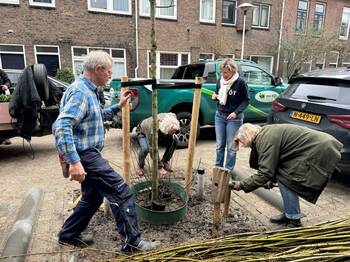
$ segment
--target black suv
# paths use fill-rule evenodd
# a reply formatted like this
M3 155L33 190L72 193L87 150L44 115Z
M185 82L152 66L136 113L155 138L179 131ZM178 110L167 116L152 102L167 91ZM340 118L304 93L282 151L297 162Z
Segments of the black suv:
M342 150L342 157L338 166L340 173L350 174L350 68L334 68L330 69L319 70L299 75L291 79L288 88L273 102L272 111L268 118L268 123L287 123L305 126L310 128L328 133L338 139L344 146Z

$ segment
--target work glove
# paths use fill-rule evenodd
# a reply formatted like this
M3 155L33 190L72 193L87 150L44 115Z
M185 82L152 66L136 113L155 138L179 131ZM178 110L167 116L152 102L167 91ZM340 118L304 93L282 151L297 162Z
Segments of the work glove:
M231 190L235 190L237 191L241 190L240 185L240 181L232 181L229 183L229 187Z
M275 183L272 182L274 181L270 181L266 182L263 186L264 188L269 190L273 188L273 187L277 187L277 184Z

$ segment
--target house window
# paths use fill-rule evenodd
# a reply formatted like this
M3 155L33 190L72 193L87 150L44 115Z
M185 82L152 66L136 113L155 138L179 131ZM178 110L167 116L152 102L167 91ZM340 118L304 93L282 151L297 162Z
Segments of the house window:
M333 68L337 68L338 64L339 56L339 52L337 51L331 51L329 55L329 67Z
M236 19L237 1L235 0L223 0L222 3L222 23L235 25L236 23Z
M299 72L300 73L304 73L308 72L312 70L312 61L306 61L301 63L301 68Z
M19 0L0 0L0 4L15 4L19 5Z
M298 4L297 15L296 28L296 32L300 33L304 33L306 32L307 24L307 20L309 4L308 1L303 0L299 0Z
M199 56L199 62L206 62L213 61L214 59L214 54L212 53L201 53Z
M89 52L96 50L102 50L106 52L112 56L113 63L112 68L112 78L116 78L127 75L126 74L126 66L125 49L109 48L87 47L72 47L72 51L73 67L75 77L78 77L81 73L83 69L83 65L85 57L89 54Z
M346 67L350 67L350 53L346 53L343 55L342 62L342 66Z
M91 11L121 14L127 14L131 15L131 0L88 0L88 10Z
M55 0L29 0L29 4L32 6L36 6L51 7L55 7Z
M316 3L314 16L313 27L313 32L316 33L320 33L323 31L325 16L326 4L320 3Z
M177 0L156 0L156 17L160 18L173 19L177 19ZM141 16L150 16L150 5L149 0L140 0L140 2L139 11Z
M216 11L215 4L216 0L200 0L200 22L211 23L215 23L215 9Z
M271 74L273 67L273 57L271 56L254 56L254 55L249 57L251 61L253 61L258 64L268 72L270 72Z
M25 63L24 45L1 45L0 43L0 68L5 69L16 69L20 70L25 68L26 64Z
M323 57L319 57L316 59L315 66L317 69L323 69L325 65L325 56L321 56Z
M177 68L178 66L188 64L190 61L190 57L189 53L164 52L157 52L156 55L156 63L157 67L156 78L161 79L170 79L173 74ZM149 50L148 52L148 77L150 77L151 71L151 61L150 56L151 54Z
M343 10L341 26L340 31L340 37L338 37L342 40L347 40L349 36L350 20L350 8L348 8L344 7Z
M52 76L56 76L57 71L60 67L60 62L59 47L57 46L48 46L45 45L41 46L34 46L36 63L44 64L47 70L48 75Z
M234 54L221 54L223 55L219 55L218 58L219 59L224 59L228 58L231 59L235 59L235 58Z
M262 4L261 4L254 4L255 7L253 11L253 18L252 25L253 27L262 28L269 28L270 7L270 5Z

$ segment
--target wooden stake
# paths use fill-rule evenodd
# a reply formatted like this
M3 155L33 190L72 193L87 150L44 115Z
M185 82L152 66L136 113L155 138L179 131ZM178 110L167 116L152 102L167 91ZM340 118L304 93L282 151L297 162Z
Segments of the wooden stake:
M229 205L229 203L227 208L226 206L227 202L225 198L227 198L227 190L229 182L229 170L224 168L218 167L213 168L212 192L212 200L214 205L213 210L213 228L212 233L213 237L217 237L221 234L219 234L220 222L220 213L221 203L225 203L225 207L224 214L225 216L225 210L227 214L228 212Z
M125 106L122 109L122 120L123 140L123 176L126 182L130 185L131 185L130 176L130 165L131 161L130 154L130 109L129 102L127 102ZM121 82L128 82L128 78L129 77L125 76L121 78ZM120 88L122 93L128 90L128 87Z
M190 192L190 184L192 180L192 168L195 150L198 123L199 111L201 96L201 89L197 88L196 88L194 92L193 104L192 111L191 121L190 134L188 149L188 159L186 176L185 181L185 185L188 195ZM200 77L196 77L195 80L195 84L201 84L202 82L202 78Z
M220 203L214 203L213 214L213 225L212 236L215 238L220 236L219 232L220 224Z
M226 188L225 196L224 205L223 217L226 219L227 219L229 212L231 196L231 190L228 185Z

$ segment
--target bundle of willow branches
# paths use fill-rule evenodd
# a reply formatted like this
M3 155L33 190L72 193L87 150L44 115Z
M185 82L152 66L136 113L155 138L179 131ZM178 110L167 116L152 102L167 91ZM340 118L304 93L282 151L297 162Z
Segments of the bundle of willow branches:
M350 220L345 219L325 223L315 226L281 230L261 233L246 233L226 236L219 238L203 241L183 243L179 245L166 247L147 253L141 253L126 257L124 256L115 258L113 261L117 262L132 261L342 261L350 261Z

